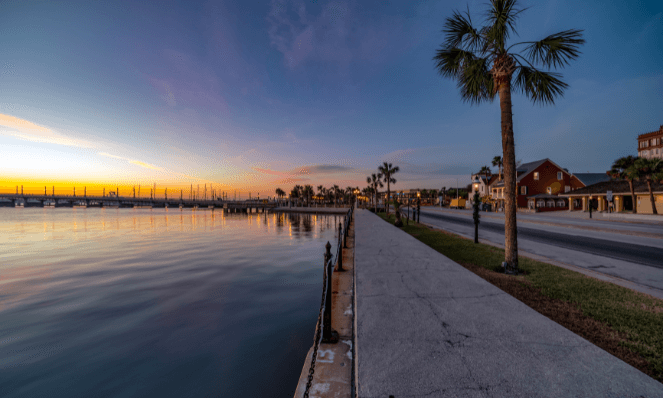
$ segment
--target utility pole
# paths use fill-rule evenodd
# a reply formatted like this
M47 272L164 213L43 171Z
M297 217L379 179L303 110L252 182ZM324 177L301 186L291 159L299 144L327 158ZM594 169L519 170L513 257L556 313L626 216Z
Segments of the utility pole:
M76 196L75 187L73 187L73 196L75 197Z
M105 188L104 186L103 191L102 197L105 197Z
M54 196L54 186L52 186L52 196Z
M165 200L167 201L168 200L167 195L167 188L165 188Z
M86 186L84 186L84 197L86 197Z
M134 185L133 187L133 197L135 200L136 196L136 190Z
M44 196L47 196L47 187L45 186L44 192Z
M21 185L21 195L25 194L23 192L23 185Z
M138 192L138 196L140 199L140 185L139 183Z

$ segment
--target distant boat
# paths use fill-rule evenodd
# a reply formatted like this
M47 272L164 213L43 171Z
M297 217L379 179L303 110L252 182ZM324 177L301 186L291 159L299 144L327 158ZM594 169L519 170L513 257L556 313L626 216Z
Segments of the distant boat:
M74 208L87 208L87 203L84 201L75 201L73 205Z
M43 203L43 207L46 208L55 208L56 204L55 200L45 200Z
M184 205L183 204L179 204L179 209L183 209L184 207Z
M120 207L120 203L118 202L106 202L102 204L103 209L104 208L107 208L116 209Z
M134 209L152 209L152 205L134 205Z
M19 199L15 200L14 204L16 208L24 208L25 206L25 201L22 199Z

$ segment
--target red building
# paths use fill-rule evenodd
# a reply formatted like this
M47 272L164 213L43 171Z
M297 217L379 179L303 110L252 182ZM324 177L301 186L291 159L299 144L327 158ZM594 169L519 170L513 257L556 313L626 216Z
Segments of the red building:
M516 184L517 194L517 208L530 208L539 207L555 209L555 210L568 209L568 203L566 198L561 198L557 199L557 194L564 193L586 186L582 181L557 164L546 158L541 160L520 165L516 169L517 180ZM497 201L499 206L503 206L504 202L504 180L491 185L493 199ZM537 198L542 199L545 195L547 200L537 200ZM540 195L536 198L532 198L538 195ZM549 200L554 197L555 199Z

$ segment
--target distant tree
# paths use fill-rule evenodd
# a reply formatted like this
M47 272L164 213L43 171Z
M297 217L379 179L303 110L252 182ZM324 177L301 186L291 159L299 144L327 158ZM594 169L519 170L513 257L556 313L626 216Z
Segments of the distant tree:
M317 192L318 196L324 198L326 190L324 186L322 185L318 185L317 188Z
M285 191L280 188L277 188L275 191L275 193L280 200L286 193Z
M308 207L310 207L310 200L311 198L314 194L313 186L309 185L305 185L302 189L303 196L306 198L306 202Z
M503 164L502 157L500 156L495 156L492 161L492 166L497 167L498 167L498 180L501 181L502 179L502 170Z
M659 173L663 172L663 159L656 159L638 158L634 163L632 167L634 172L635 177L639 180L643 180L647 183L653 214L658 214L656 207L655 199L653 194L652 181L657 178Z
M516 217L517 206L516 195L516 167L511 94L512 88L523 93L535 103L553 104L556 97L561 96L568 85L560 80L561 74L538 69L535 63L547 69L561 68L580 55L579 46L585 43L581 30L568 30L552 34L539 41L531 41L512 44L506 42L516 35L516 21L523 10L517 7L517 0L490 0L487 5L486 26L474 28L469 12L464 14L456 11L445 21L445 41L434 57L436 68L441 75L456 80L463 100L476 104L493 100L499 94L501 114L501 130L504 167L506 201L505 214L505 260L511 269L518 270L517 234ZM515 51L518 45L524 45L524 51Z
M374 195L375 201L374 199L375 211L377 214L377 200L378 188L382 188L384 186L381 180L382 178L382 174L380 173L372 173L368 178L367 176L367 181L370 185L372 189Z
M386 207L386 211L387 217L389 214L389 201L391 200L390 195L390 184L394 184L397 182L395 178L393 178L393 174L397 173L399 170L399 166L393 166L391 163L385 162L382 163L384 164L378 167L379 172L383 175L383 181L387 183L387 192Z
M615 160L611 168L607 173L612 178L628 181L632 200L632 213L637 214L636 198L634 190L633 181L638 177L635 168L633 167L637 158L630 155Z

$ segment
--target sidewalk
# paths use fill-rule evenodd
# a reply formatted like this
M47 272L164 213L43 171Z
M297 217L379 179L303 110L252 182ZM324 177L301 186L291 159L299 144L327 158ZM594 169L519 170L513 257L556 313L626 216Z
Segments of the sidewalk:
M366 210L357 210L355 222L356 244L355 249L357 332L356 336L357 388L359 397L497 397L646 397L663 396L663 385L552 321L405 233Z

